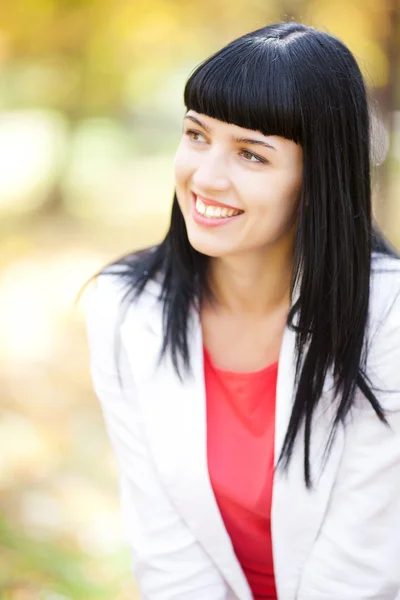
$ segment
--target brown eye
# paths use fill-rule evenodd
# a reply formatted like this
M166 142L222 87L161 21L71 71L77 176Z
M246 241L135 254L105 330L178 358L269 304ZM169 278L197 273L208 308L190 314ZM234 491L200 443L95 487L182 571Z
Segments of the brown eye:
M199 136L204 137L200 132L193 130L187 130L185 133L191 140L196 142L200 140L198 138ZM196 136L198 137L195 137Z
M242 150L241 153L244 157L247 162L260 163L266 163L265 159L264 159L257 155L247 150Z

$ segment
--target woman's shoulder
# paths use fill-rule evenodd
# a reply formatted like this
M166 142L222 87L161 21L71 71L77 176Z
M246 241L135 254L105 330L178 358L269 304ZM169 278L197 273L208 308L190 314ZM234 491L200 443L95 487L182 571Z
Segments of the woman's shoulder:
M371 257L371 268L373 273L394 272L392 273L400 272L400 256L393 255L381 252L373 251Z
M127 254L103 267L99 273L95 276L96 285L102 292L118 298L124 293L128 296L134 292L143 282L143 292L150 294L155 292L159 292L161 281L158 273L153 276L149 276L149 272L158 246L153 246L148 248L143 249Z
M390 309L393 304L399 303L400 297L400 260L399 258L378 253L373 253L371 267L370 292L370 311L371 317L379 320L383 317L385 312Z
M385 408L392 410L400 410L400 298L400 260L392 257L380 257L375 259L371 275L371 291L369 317L369 327L367 339L367 373L371 382L379 392L379 398Z
M126 255L102 268L93 279L93 284L90 291L87 313L89 318L105 325L113 323L117 320L122 323L130 311L154 302L160 296L161 284L159 277L147 279L146 265L150 255L155 251L156 246Z

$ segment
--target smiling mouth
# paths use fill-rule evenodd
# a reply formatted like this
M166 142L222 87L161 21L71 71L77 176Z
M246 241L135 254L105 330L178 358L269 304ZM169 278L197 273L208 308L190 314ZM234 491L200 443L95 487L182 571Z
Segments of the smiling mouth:
M198 214L206 218L214 219L229 218L242 214L244 211L242 210L229 208L221 206L217 206L205 203L201 199L194 195L195 203L195 208Z

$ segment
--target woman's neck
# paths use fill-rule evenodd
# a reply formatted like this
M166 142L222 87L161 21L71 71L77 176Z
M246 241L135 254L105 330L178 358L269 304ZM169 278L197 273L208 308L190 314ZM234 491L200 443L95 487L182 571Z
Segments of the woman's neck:
M251 253L210 259L209 278L211 290L216 300L215 309L250 317L264 317L285 306L290 307L290 288L293 265L293 252L281 253L271 254Z

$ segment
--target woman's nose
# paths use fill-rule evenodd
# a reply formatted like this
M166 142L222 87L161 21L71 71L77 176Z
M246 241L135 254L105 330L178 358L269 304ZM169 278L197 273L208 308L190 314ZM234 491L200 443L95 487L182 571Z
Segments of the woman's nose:
M197 189L204 191L210 190L223 191L229 188L230 182L228 171L228 167L225 160L221 157L218 157L214 155L203 159L194 172L192 177L193 183Z

